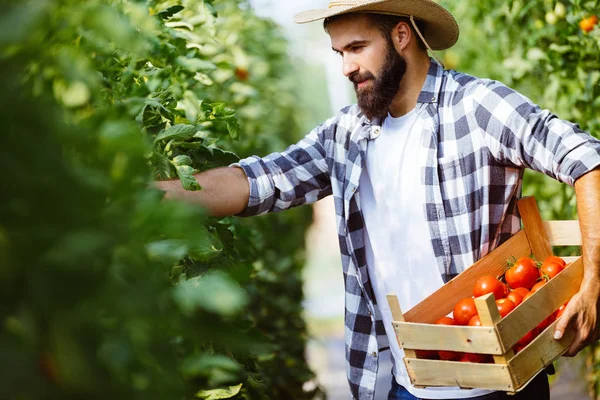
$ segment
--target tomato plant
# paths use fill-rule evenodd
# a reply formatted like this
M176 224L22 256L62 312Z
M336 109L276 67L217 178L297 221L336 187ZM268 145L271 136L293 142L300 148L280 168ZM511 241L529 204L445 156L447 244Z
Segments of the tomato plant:
M0 43L1 110L6 134L0 135L1 166L10 173L0 178L2 189L10 188L11 196L0 196L0 296L3 322L0 334L4 362L14 366L0 376L0 398L102 398L121 399L224 398L222 386L236 399L296 398L311 399L323 395L305 361L306 328L302 316L303 229L312 221L308 207L270 218L248 220L210 218L198 207L162 200L162 194L149 189L153 179L179 178L184 188L198 190L193 173L238 161L238 154L266 154L302 137L296 117L303 112L292 93L295 81L282 34L274 23L257 17L245 0L166 1L92 0L83 2L47 1L6 4L0 22L9 34Z

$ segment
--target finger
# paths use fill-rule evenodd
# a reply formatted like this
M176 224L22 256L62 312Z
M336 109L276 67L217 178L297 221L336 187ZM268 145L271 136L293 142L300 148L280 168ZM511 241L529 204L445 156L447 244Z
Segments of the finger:
M573 318L573 316L567 306L562 316L559 319L557 324L555 328L554 337L555 340L560 340L569 327Z

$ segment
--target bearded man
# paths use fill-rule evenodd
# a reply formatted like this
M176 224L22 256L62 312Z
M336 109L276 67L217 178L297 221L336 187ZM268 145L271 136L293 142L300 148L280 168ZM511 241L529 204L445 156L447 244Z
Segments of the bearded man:
M346 293L345 319L347 374L353 399L373 399L380 352L389 349L394 363L390 399L508 398L505 393L449 387L420 389L411 385L391 323L392 317L384 295L396 292L403 310L408 310L521 229L516 204L520 196L524 168L530 168L575 187L583 241L584 279L579 292L569 303L555 331L558 340L568 328L578 332L567 354L574 355L597 338L598 301L600 292L600 228L593 223L600 209L600 142L571 123L562 120L501 83L445 69L429 56L428 50L444 50L455 44L460 29L448 11L430 0L351 0L330 2L327 10L309 10L296 16L296 23L323 20L334 51L341 55L344 73L354 84L359 104L347 107L281 153L247 158L228 168L215 169L196 175L203 191L186 193L176 181L157 183L168 195L198 202L215 215L260 215L314 202L328 195L334 195ZM549 391L546 373L541 373L513 399L549 399Z

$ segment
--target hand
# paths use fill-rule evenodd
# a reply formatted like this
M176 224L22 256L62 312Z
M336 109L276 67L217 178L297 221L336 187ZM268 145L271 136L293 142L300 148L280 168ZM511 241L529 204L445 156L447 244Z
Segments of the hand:
M556 326L554 337L557 340L561 339L566 331L570 329L574 330L575 334L573 341L564 356L572 357L579 353L583 348L597 340L600 336L600 330L598 325L600 314L600 281L594 280L586 280L584 276L584 282L579 292L572 297L565 309Z

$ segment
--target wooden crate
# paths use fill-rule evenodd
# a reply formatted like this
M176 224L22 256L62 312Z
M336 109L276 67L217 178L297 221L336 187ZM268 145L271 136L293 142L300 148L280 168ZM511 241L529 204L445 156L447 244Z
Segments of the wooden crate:
M433 325L436 320L451 313L455 304L463 298L472 296L472 288L478 278L484 275L499 276L505 271L507 258L533 255L535 259L543 261L546 257L552 255L552 246L581 245L581 236L578 221L542 221L534 198L526 197L517 202L524 228L512 237L409 311L403 314L396 295L388 295L394 326L400 346L405 350L405 362L412 384L418 387L437 386L458 386L462 388L479 388L515 392L521 389L540 372L565 352L572 341L575 332L567 332L560 341L553 340L553 335L557 320L541 333L526 347L515 355L512 349L519 339L534 328L573 296L579 289L583 274L582 257L563 257L567 263L567 267L501 320L492 294L474 299L483 327ZM445 350L493 355L494 363L485 364L464 362L418 359L414 350Z

